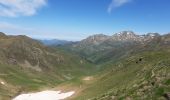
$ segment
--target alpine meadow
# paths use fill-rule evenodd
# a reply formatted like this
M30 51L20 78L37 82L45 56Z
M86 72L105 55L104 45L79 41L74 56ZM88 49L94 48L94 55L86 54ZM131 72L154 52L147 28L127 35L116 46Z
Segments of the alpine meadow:
M170 9L170 0L0 0L0 100L170 100L170 26Z

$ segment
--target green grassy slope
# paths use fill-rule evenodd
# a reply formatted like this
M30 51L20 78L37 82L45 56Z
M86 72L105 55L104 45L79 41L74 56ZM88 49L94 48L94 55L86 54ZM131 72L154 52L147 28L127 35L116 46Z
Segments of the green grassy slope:
M23 92L38 91L39 89L48 88L53 88L60 84L61 83L71 80L77 80L77 78L86 75L88 75L93 71L92 66L92 65L84 61L83 60L83 64L79 62L80 58L78 57L65 54L63 55L67 57L66 59L68 62L54 66L53 70L49 70L41 72L39 72L29 69L24 69L21 67L16 65L0 64L0 82L1 80L6 83L5 84L5 85L0 84L0 98L3 98L3 100L9 100L9 98L13 97L18 94Z
M169 58L170 53L169 51L164 50L160 51L152 51L150 52L146 51L136 54L134 54L130 56L120 60L120 61L112 65L112 70L108 70L103 72L103 74L99 74L95 76L100 79L97 80L97 81L90 85L85 89L80 94L78 97L72 99L75 100L88 100L86 99L93 100L110 100L114 98L116 99L114 100L124 100L130 98L133 100L156 100L165 99L163 96L165 93L170 92L170 86L169 82L170 78L170 56ZM138 61L141 59L142 57L142 61Z
M93 51L89 56L82 56L82 54L77 55L76 53L68 50L68 47L58 47L54 48L44 46L38 42L28 38L24 36L14 37L7 37L3 35L0 39L0 46L3 48L0 48L0 82L5 82L5 84L0 83L0 100L9 100L13 97L23 92L27 92L40 90L46 88L54 88L57 86L65 87L63 89L70 90L68 89L74 90L75 89L78 93L70 99L73 100L126 100L164 100L164 94L170 92L170 49L169 44L170 36L168 35L163 36L155 38L150 41L143 44L137 45L136 43L110 44L111 43L101 45L98 47L92 47L93 49L109 47L113 47L100 52ZM33 68L37 66L43 70L38 71ZM92 52L84 50L87 53ZM30 64L25 63L25 61L29 62ZM87 48L88 50L91 48ZM23 66L22 64L26 64Z
M93 65L89 63L85 60L74 54L74 55L63 51L59 49L47 47L37 41L25 36L5 36L7 35L1 33L0 36L0 57L0 82L5 82L5 85L4 85L0 83L0 100L8 100L18 94L22 92L34 91L45 88L52 88L56 86L61 83L71 80L73 80L85 75L88 75L93 72L94 68L92 67Z
M113 48L109 50L105 50L104 52L93 52L90 56L85 56L85 58L96 65L95 67L98 68L98 72L94 74L93 79L88 81L91 81L87 83L80 79L79 82L71 82L71 84L78 84L80 92L74 97L70 99L73 100L127 100L165 100L165 99L164 95L169 92L170 92L170 87L169 83L170 77L170 49L169 44L170 44L169 40L170 36L169 35L165 35L163 36L159 36L152 39L141 44L120 44L121 45L114 44L110 44L114 47ZM107 45L103 44L105 45L100 45L95 48L100 48L100 46L104 46L105 47ZM82 55L80 50L78 54ZM117 45L115 49L114 45ZM80 49L82 49L83 50L81 46ZM91 60L88 59L91 58ZM68 48L63 48L66 49ZM85 48L88 49L90 48Z

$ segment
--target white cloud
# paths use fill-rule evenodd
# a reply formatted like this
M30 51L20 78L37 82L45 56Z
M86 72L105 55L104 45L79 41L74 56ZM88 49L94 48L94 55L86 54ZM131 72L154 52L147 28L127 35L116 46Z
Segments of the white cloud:
M108 8L108 12L111 13L111 11L115 8L122 6L127 3L131 2L133 0L112 0L112 1L109 6Z
M0 16L16 17L19 16L31 16L35 14L36 14L37 10L44 6L45 4L46 6L46 0L0 0Z

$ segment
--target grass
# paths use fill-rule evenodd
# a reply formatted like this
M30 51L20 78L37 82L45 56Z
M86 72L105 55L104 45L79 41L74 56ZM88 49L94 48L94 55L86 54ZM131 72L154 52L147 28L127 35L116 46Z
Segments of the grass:
M91 62L93 59L96 64L92 64L73 53L68 53L64 50L59 48L55 48L51 55L41 55L42 59L41 60L43 66L44 59L48 62L50 62L47 69L41 72L37 72L33 70L27 69L23 69L19 66L15 65L0 64L0 79L5 81L6 85L0 85L0 99L4 100L8 100L12 97L16 96L22 92L28 92L41 90L47 88L54 88L56 87L65 90L75 90L79 92L73 97L69 99L74 100L110 100L114 96L118 100L124 100L127 98L131 98L135 100L156 100L162 98L162 95L167 92L170 92L170 85L169 87L170 81L169 77L170 69L170 57L169 59L170 52L167 50L158 50L160 51L153 50L149 51L145 50L138 51L134 53L130 53L126 55L124 55L123 51L119 54L124 56L119 56L119 59L115 58L118 57L113 54L108 53L98 55L99 53L90 56ZM83 77L93 76L93 79L88 81L83 80ZM57 62L57 61L53 59L57 59L56 57L62 58L62 61ZM20 55L19 58L23 60L22 57L24 55ZM142 58L142 61L138 60ZM95 62L99 60L99 63Z
M68 65L63 65L61 68L64 66L64 69L61 69L58 67L61 73L58 73L57 69L50 73L36 73L36 76L34 71L21 70L19 66L0 65L0 73L5 75L1 75L0 78L4 80L14 89L19 92L14 92L9 90L11 89L4 87L0 87L0 93L2 97L3 95L4 100L8 100L7 98L15 95L20 92L33 91L47 87L57 87L55 86L61 87L65 90L74 89L80 92L74 97L70 99L75 100L85 100L89 99L96 100L110 100L113 95L119 100L123 100L128 97L132 98L136 100L141 99L152 99L157 100L157 98L161 98L163 94L170 91L169 83L170 83L168 74L170 71L169 64L170 66L170 57L169 59L170 52L161 51L157 51L151 52L148 51L140 53L131 55L127 57L121 59L115 63L111 62L101 65L100 68L107 66L106 70L98 70L99 72L92 71L86 74L86 69L83 68L85 74L82 74L81 71L83 69L77 69L74 65L82 66L87 66L87 68L93 66L86 63L81 65L79 61L75 61L75 64L70 64L69 71L67 68ZM74 78L67 81L66 80L62 80L63 76L59 77L61 74L66 74L64 73L69 72ZM95 78L89 82L86 82L82 80L84 76L89 76L89 75ZM143 59L140 63L135 63L142 57ZM155 84L153 87L150 82L154 82ZM158 79L157 81L158 76L161 79L158 83ZM153 71L156 74L153 77ZM163 86L159 87L161 83ZM4 94L9 93L6 95ZM66 58L69 59L71 58Z
M169 78L168 74L170 71L169 64L170 66L170 57L169 59L170 52L161 51L149 52L145 52L139 53L125 58L114 64L112 64L112 70L106 70L109 72L103 71L108 74L101 74L96 77L100 77L97 81L93 83L88 85L77 97L73 98L73 100L84 100L92 98L95 100L107 100L111 99L111 96L116 96L116 98L122 100L128 97L136 99L153 99L157 100L157 98L161 98L163 93L166 92L170 91L169 89L168 91L169 86L167 85L169 81L167 78ZM137 60L142 57L143 59L140 63L136 63ZM152 80L158 86L156 87L151 85ZM155 74L156 75L152 77L152 70L153 70ZM161 83L164 87L158 87ZM158 81L157 78L158 78L162 79ZM144 92L140 92L139 90L143 91ZM117 66L120 64L122 66ZM165 83L163 82L167 79ZM136 86L136 87L133 86L137 85ZM152 94L150 93L153 92Z
M160 87L156 89L155 92L156 94L155 95L159 96L163 96L163 95L165 91L163 87Z
M21 67L16 65L12 65L4 64L0 63L0 80L4 80L6 84L6 86L4 86L0 84L0 100L1 100L1 97L4 100L9 100L9 98L13 97L21 93L22 92L27 92L36 91L48 88L53 88L64 82L70 81L70 80L74 82L75 83L80 83L79 78L83 76L90 75L95 69L92 67L93 65L80 58L81 57L71 54L67 53L61 50L54 50L57 52L53 52L53 53L61 55L64 59L65 60L61 63L53 62L54 61L52 60L57 58L53 58L47 59L52 63L48 70L43 70L42 72L38 72L30 69L28 68L21 68ZM82 61L83 63L80 62Z

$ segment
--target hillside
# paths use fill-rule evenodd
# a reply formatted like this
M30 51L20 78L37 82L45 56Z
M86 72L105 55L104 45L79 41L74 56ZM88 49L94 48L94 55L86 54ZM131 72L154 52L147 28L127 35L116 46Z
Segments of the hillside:
M139 53L135 53L130 55L127 57L123 58L117 62L106 65L103 67L109 66L109 69L105 71L94 76L94 78L93 82L87 85L85 85L85 88L81 91L77 97L72 99L73 100L166 100L165 97L170 91L170 73L169 75L170 69L170 61L169 57L170 53L169 50L159 50L157 51L143 51Z
M41 43L26 36L8 36L3 33L0 33L0 65L0 82L1 80L0 89L0 99L7 100L5 99L10 98L19 93L23 92L36 90L41 88L42 87L53 87L59 84L60 83L80 77L83 75L89 74L92 69L91 64L82 59L78 56L70 54L58 49L47 47L42 44Z
M112 40L106 36L102 37L102 39L98 39L92 38L95 42L94 44L88 38L76 44L73 44L71 51L79 54L87 59L92 56L95 57L92 59L102 59L92 63L97 63L96 67L100 66L100 69L96 75L94 75L92 80L90 80L91 82L80 84L82 88L81 87L80 91L75 98L74 96L71 100L167 100L170 90L170 86L169 82L170 78L170 61L169 57L170 53L170 34L162 35L162 36L158 34L154 33L150 33L146 35L140 36L136 35L131 32L124 32L117 34L115 34ZM106 48L103 52L99 51L103 48ZM85 56L84 52L92 54L86 55ZM106 47L111 47L107 49Z
M59 90L68 91L75 90L76 94L67 100L166 100L170 92L170 34L162 35L157 34L159 33L149 33L146 35L137 35L133 32L129 31L122 31L124 32L117 33L112 36L107 36L102 34L91 36L79 42L63 45L65 46L52 46L48 47L44 45L38 41L30 38L26 36L8 36L3 33L0 33L0 79L0 100L9 100L13 97L19 94L24 92L37 91L46 88L53 88Z
M134 32L130 31L122 31L124 32L115 33L115 34L111 36L107 36L102 34L98 34L98 35L91 36L79 42L71 44L72 45L67 45L64 47L63 48L68 50L69 51L75 52L77 54L81 55L81 57L82 57L93 63L102 63L107 61L111 59L118 59L122 56L124 56L130 51L134 48L144 45L156 38L160 36L158 33L149 33L146 35L136 35Z

